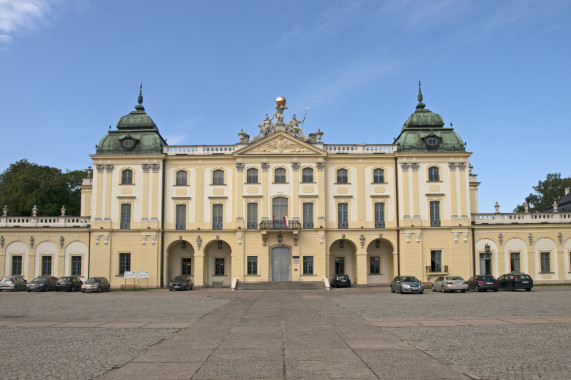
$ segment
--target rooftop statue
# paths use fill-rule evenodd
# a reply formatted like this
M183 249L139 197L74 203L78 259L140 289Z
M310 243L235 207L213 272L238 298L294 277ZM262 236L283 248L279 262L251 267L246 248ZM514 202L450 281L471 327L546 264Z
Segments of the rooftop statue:
M308 108L306 108L306 112L304 118L301 120L297 120L295 114L293 114L292 119L286 123L284 123L284 118L283 111L287 109L285 97L278 97L275 102L276 102L275 111L271 118L266 114L262 124L258 125L259 129L259 134L256 136L250 139L250 142L254 142L260 139L268 136L276 132L282 131L304 141L308 141L309 137L303 134L303 127L302 127L307 115ZM276 118L275 124L271 122ZM299 125L301 122L302 126Z

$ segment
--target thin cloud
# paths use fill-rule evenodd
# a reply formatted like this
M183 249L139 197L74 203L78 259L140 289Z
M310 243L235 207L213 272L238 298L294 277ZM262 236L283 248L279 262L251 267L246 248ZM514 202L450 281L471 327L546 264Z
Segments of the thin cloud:
M45 0L0 0L0 49L6 49L13 41L14 37L23 33L35 30L39 26L46 24L51 13L52 9L49 3Z

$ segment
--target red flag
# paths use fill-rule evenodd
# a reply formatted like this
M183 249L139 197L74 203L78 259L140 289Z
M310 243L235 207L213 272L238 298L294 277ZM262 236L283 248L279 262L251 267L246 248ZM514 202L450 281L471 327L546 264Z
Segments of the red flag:
M288 221L286 216L283 217L285 227L288 227Z

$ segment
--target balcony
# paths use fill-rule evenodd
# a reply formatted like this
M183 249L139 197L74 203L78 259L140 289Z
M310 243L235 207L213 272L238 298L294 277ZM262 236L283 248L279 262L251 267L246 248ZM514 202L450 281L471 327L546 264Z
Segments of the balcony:
M301 223L298 221L289 221L287 225L287 227L285 221L262 221L259 225L259 229L262 230L300 230L301 228Z
M383 221L375 221L375 228L385 228L385 222Z
M306 229L310 229L314 228L314 223L312 222L304 222L303 224L303 228Z
M447 275L448 273L448 265L442 266L439 265L434 267L430 266L426 266L426 273L434 275L435 274L440 274Z
M432 220L431 221L431 227L440 227L441 225L441 220L439 219L434 219Z
M257 229L258 227L258 223L256 222L247 222L247 229Z
M212 229L215 230L222 230L223 228L223 223L215 222L212 225Z
M344 221L345 222L338 222L338 228L341 229L345 229L349 228L348 226L348 222Z

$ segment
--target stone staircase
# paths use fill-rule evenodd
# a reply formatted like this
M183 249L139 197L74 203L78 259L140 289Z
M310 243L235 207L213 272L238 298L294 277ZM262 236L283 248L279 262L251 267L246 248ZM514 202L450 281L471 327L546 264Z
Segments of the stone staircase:
M267 282L255 283L241 282L239 281L236 286L236 290L324 290L326 289L325 285L323 281L307 282Z

